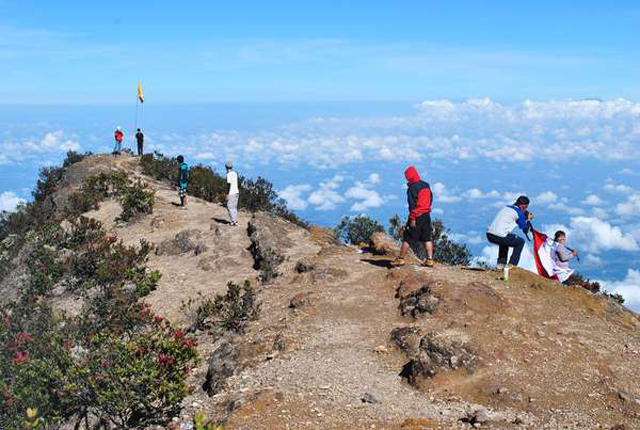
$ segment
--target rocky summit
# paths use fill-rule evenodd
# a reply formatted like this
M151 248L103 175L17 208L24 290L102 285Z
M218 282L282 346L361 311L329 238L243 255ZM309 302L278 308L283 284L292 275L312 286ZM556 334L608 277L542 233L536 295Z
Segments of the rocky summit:
M137 159L127 156L92 155L71 166L51 202L63 207L69 194L89 176L99 172L124 171L129 177L139 179L155 192L154 210L127 223L118 221L119 201L107 199L83 215L101 222L108 233L135 247L144 239L154 245L146 266L161 273L157 287L142 299L157 314L196 336L200 361L187 380L193 391L186 397L169 426L186 428L198 412L227 429L454 429L458 428L535 429L640 429L640 321L637 315L613 301L578 287L564 287L518 268L512 270L508 284L501 280L501 273L435 264L435 268L424 268L410 259L407 266L392 269L390 263L398 246L379 233L370 248L361 249L336 242L331 230L320 227L303 228L272 214L239 212L239 227L228 226L225 207L190 196L186 210L176 206L177 192L168 184L143 175ZM253 289L257 312L238 330L210 330L192 311L208 297L227 294L229 282L243 286L246 280ZM70 314L79 311L82 300L70 292L51 296L53 306ZM20 266L0 286L6 298L20 276Z

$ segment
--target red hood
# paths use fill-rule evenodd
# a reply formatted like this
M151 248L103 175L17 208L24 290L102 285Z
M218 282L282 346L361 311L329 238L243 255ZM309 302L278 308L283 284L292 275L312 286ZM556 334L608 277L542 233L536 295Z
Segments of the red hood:
M405 177L410 184L412 184L416 183L420 181L420 177L415 167L411 166L406 169L405 173Z

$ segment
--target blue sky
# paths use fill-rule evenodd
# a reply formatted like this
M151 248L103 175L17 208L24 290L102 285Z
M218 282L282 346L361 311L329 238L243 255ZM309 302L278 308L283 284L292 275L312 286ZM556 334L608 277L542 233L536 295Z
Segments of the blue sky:
M178 6L175 2L45 2L0 0L0 103L121 103L130 97L129 83L142 80L155 102L250 101L414 101L437 97L456 99L488 96L504 102L528 99L640 96L637 78L640 67L638 18L640 7L631 2L616 2L616 6L606 6L601 2L538 2L527 4L508 2L350 2L187 2Z
M640 47L640 6L627 1L604 7L601 2L515 4L511 2L450 2L442 5L429 2L205 2L45 2L0 0L0 209L9 209L30 196L39 167L60 162L67 150L110 152L113 128L122 126L130 143L134 120L137 81L141 81L147 99L138 116L147 137L147 150L158 150L169 155L184 154L189 162L217 166L231 158L243 175L268 177L292 208L311 221L333 227L343 215L365 213L385 223L394 214L406 215L403 172L408 164L415 164L435 191L435 215L442 218L458 240L467 243L478 257L493 260L495 249L487 245L483 233L497 210L521 193L531 196L538 227L551 233L559 227L569 232L569 241L584 255L578 270L626 296L632 307L640 310Z

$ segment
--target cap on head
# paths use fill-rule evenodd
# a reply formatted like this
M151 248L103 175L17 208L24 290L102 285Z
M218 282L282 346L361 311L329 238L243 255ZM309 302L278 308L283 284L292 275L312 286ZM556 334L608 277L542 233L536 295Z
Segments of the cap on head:
M120 126L117 126L117 130L119 131L121 129Z
M228 161L225 163L225 167L228 169L232 169L233 167L233 163L232 161Z
M182 155L178 155L177 157L177 161L180 163L184 162L184 157Z

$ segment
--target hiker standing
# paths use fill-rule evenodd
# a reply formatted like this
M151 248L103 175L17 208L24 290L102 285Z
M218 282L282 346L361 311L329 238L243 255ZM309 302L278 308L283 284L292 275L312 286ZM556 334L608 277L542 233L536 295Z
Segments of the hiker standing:
M554 236L553 250L551 256L554 263L553 274L558 276L560 282L566 285L569 278L573 272L573 270L569 268L569 260L579 255L575 249L570 251L565 247L566 237L566 233L561 230L557 230Z
M124 138L124 134L121 130L120 126L118 126L115 131L114 133L115 143L115 147L113 153L115 155L119 155L121 151L121 148L122 142Z
M177 158L179 165L178 177L179 187L180 206L186 207L187 201L187 189L188 183L189 169L188 164L184 162L184 158L181 154Z
M143 133L142 133L140 128L138 128L135 136L137 143L137 148L138 156L142 157L143 153L144 135Z
M490 243L495 244L499 246L499 252L496 269L501 271L507 264L507 259L509 248L514 248L509 262L508 267L517 266L525 243L524 239L513 234L512 230L517 226L526 233L529 225L529 221L533 218L533 214L528 212L529 198L525 196L520 196L513 205L506 206L500 210L487 230L487 238Z
M238 215L237 208L239 197L238 177L237 173L233 169L233 164L231 161L227 161L225 165L227 172L226 179L229 186L228 194L227 199L227 206L229 214L230 222L230 226L238 226L237 215Z
M427 256L422 265L426 267L433 267L433 249L431 220L430 216L433 197L432 192L428 183L422 181L415 167L411 166L405 170L405 177L408 182L408 187L407 192L409 212L408 222L403 235L403 242L401 247L400 254L392 263L393 266L402 266L406 263L404 259L411 246L419 242L424 242L426 250Z

